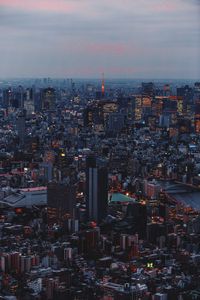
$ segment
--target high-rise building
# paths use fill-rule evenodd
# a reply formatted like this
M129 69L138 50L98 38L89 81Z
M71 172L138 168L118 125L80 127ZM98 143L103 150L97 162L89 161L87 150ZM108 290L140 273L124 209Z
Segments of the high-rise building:
M195 132L198 133L200 132L200 99L196 99L195 104Z
M98 247L98 243L100 235L100 228L98 227L94 227L96 228L86 230L81 232L80 237L79 247L79 251L84 253L88 253L91 251L92 251Z
M24 90L22 86L20 85L17 90L16 95L16 96L18 103L18 107L22 109L24 108Z
M177 98L176 96L172 96L168 98L164 98L163 101L163 109L164 113L166 113L170 114L174 113L176 114L178 109L178 105ZM180 108L179 109L180 111Z
M16 128L18 133L20 144L24 144L25 136L25 111L23 110L22 112L21 110L17 117L16 124Z
M132 220L134 229L134 233L138 233L140 237L144 238L146 235L147 216L147 206L136 202L128 205L127 209L126 218Z
M11 259L10 254L6 253L5 253L1 256L0 263L0 268L3 273L8 273L9 269L10 271L11 263Z
M143 82L142 85L142 95L150 96L154 96L155 92L155 86L153 82Z
M13 97L13 92L11 88L7 88L9 89L3 90L3 95L2 104L3 108L8 108L12 105L11 104Z
M164 96L170 96L171 92L171 89L169 84L165 84L163 88Z
M47 110L51 110L55 109L56 97L56 92L54 88L49 88L51 87L47 88L46 88L42 90L42 109Z
M140 96L136 96L135 99L135 115L134 117L135 121L140 121L142 118L142 97Z
M108 124L108 131L111 132L120 132L124 126L125 124L125 114L116 112L117 113L112 113L109 115Z
M153 222L155 223L148 223L147 226L147 239L150 243L154 244L158 243L159 238L162 236L166 236L166 228L164 224L162 223L156 222L158 223Z
M11 267L14 271L15 270L19 271L20 263L20 253L18 252L13 252L10 254L11 258Z
M73 216L75 211L76 199L76 186L74 185L70 185L62 183L54 182L52 182L48 184L47 191L47 195L48 217L48 221L50 224L57 223L62 223L67 219Z
M32 115L30 114L34 113L35 109L34 104L34 96L33 89L31 88L27 88L25 94L24 108L26 111L27 115Z
M96 165L96 159L93 157L88 157L87 159L87 163L86 194L86 198L87 216L89 220L94 220L98 222L99 222L106 216L108 201L108 176L106 167L101 167Z
M158 117L163 113L163 103L166 98L167 100L167 97L155 96L152 102L152 114Z

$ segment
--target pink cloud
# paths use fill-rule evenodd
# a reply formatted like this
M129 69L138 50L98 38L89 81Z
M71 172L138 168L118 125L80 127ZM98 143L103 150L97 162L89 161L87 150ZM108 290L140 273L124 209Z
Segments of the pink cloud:
M119 42L111 43L107 43L101 42L103 43L93 43L85 45L84 46L82 49L84 48L86 52L92 55L98 54L99 55L118 55L118 56L138 54L144 53L147 50L137 45L127 44Z
M164 1L162 2L161 2L158 4L153 5L152 10L156 11L157 12L173 12L180 8L180 5L177 5L177 4L173 2L173 3L168 1Z
M117 66L112 67L114 66L106 68L106 73L110 74L119 75L120 77L120 74L127 75L129 75L137 73L139 70L140 72L140 68L133 67L129 66L131 67L125 67L127 66L123 67Z
M144 55L148 54L150 50L142 46L136 44L132 45L130 42L129 44L118 42L113 43L97 42L90 43L90 42L85 40L79 39L79 41L75 43L75 42L70 44L62 41L60 41L60 48L59 48L62 53L69 53L85 55L89 55L92 57L107 57L109 58L113 56L118 56L120 59L124 57L128 57L132 58L134 54L135 55Z
M97 53L98 54L111 54L122 55L128 52L129 51L129 47L127 45L118 43L98 43L100 44L95 43L97 44L92 44L88 47L88 51L93 54Z
M70 2L66 2L62 0L0 0L0 5L10 8L20 9L27 10L54 12L71 12L76 11L76 6L74 3Z
M78 43L71 43L70 45L65 42L63 44L61 41L61 50L64 51L69 51L69 52L73 51L73 53L80 53L80 52L85 54L96 55L100 56L103 55L116 55L121 56L133 52L133 50L130 45L118 42L114 43L94 42L92 43L85 40L79 40Z

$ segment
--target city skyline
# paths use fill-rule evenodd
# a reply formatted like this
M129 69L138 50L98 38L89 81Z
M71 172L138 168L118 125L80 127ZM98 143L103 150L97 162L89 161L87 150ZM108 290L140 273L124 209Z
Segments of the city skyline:
M103 71L107 78L152 78L156 79L167 78L197 79L200 74L200 61L199 57L200 47L199 35L200 31L199 16L200 1L175 0L164 1L152 0L132 1L128 0L120 1L96 1L86 0L66 1L62 0L56 1L32 1L16 0L12 1L0 0L0 33L1 43L0 47L1 67L0 77L65 77L84 78L99 77Z

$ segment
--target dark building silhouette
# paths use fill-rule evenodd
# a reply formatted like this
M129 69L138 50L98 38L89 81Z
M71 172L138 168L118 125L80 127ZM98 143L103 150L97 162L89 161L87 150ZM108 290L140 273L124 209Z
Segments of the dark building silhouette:
M134 232L139 234L139 236L143 238L144 237L146 236L147 217L147 209L146 205L143 205L139 203L132 203L128 205L127 209L126 218L131 219L132 219L133 224Z
M24 110L20 112L17 117L16 122L16 128L18 133L20 144L24 144L26 131L25 130L25 112Z
M184 133L190 134L191 132L191 120L184 118L179 118L178 121L178 130L179 134L186 134Z
M193 102L193 98L194 92L192 88L187 85L177 88L177 95L178 97L182 97L183 101L183 105L184 111L188 111L191 104L192 106Z
M50 224L55 223L61 223L67 219L68 218L73 216L74 214L76 202L76 186L74 185L69 185L61 183L53 182L52 182L48 184L47 191L47 195L48 217L48 221Z
M22 86L20 85L17 90L16 94L16 98L18 102L18 107L22 109L24 108L24 90Z
M125 114L116 112L117 113L112 113L109 115L108 124L108 131L111 132L120 132L124 126L125 124Z
M170 113L168 114L175 113L177 112L177 102L178 104L176 97L175 99L167 98L163 100L163 112L165 113Z
M82 232L81 232L80 236L79 251L81 253L89 253L89 252L94 250L97 249L98 245L99 235L99 228L97 227L95 228L86 230Z
M51 110L55 109L56 97L56 92L54 88L49 88L51 87L44 89L42 91L42 109L47 110Z
M151 223L147 224L147 240L151 243L155 244L157 243L159 238L162 236L166 236L166 228L164 224L160 223Z
M148 96L154 96L155 92L155 86L153 82L143 82L142 85L142 94Z
M12 101L13 97L13 92L11 88L7 88L9 89L3 90L3 95L2 106L3 108L7 108L11 106Z
M196 133L199 133L200 131L200 99L198 99L200 98L196 99L195 104L195 129Z
M98 222L102 220L106 215L108 202L108 175L107 170L105 167L97 166L95 157L88 157L87 160L87 168L86 189L86 198L87 216L89 220L94 220Z

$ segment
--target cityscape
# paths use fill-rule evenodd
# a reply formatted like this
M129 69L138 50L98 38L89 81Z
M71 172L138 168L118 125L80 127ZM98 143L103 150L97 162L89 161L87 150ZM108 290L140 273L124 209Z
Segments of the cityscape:
M0 299L5 300L200 300L200 20L200 2L195 0L0 0Z
M106 80L103 75L100 80L75 80L71 79L55 80L50 78L22 80L2 81L0 97L1 104L0 185L0 223L1 245L0 258L2 299L200 299L200 275L199 271L200 259L200 163L200 82L141 82L133 80Z

